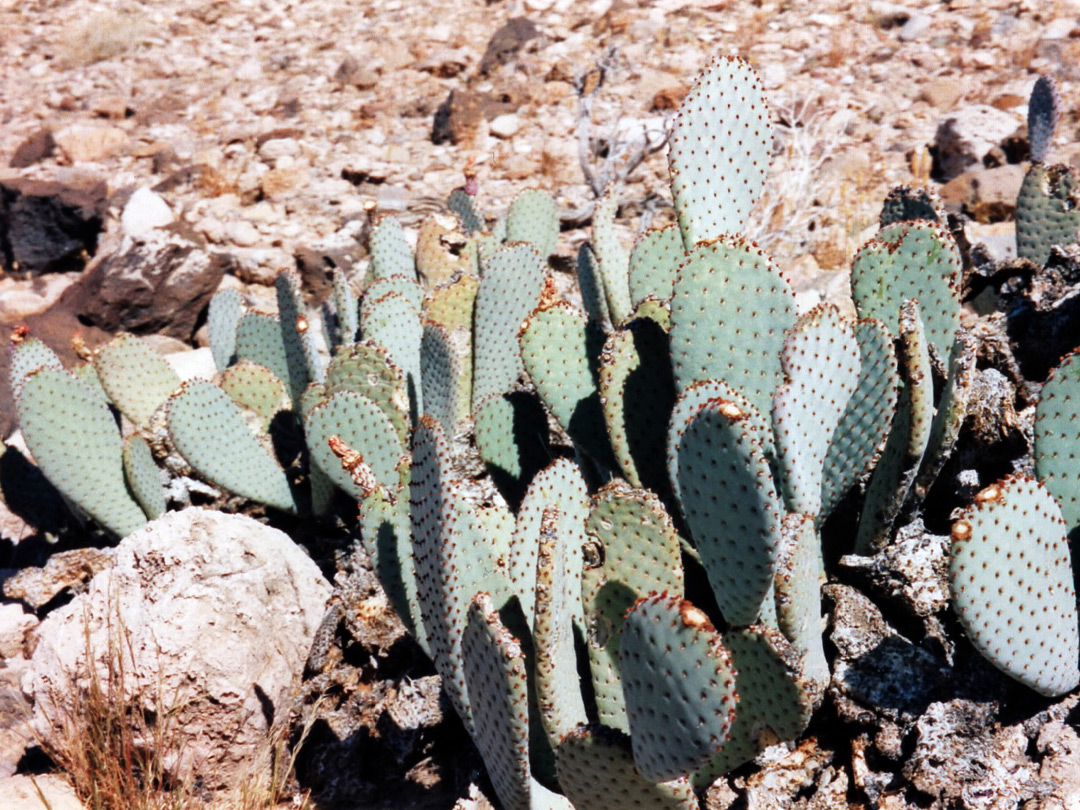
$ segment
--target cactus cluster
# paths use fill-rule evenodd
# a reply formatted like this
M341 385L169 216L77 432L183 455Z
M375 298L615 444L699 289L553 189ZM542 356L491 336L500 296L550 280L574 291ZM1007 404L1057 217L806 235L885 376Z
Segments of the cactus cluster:
M183 383L139 340L123 336L98 353L81 380L32 338L13 347L12 382L27 443L44 472L64 494L115 534L124 535L164 509L158 461L175 454L206 482L288 512L324 513L340 490L359 503L360 541L394 608L433 662L456 711L476 743L505 809L593 807L698 807L695 793L772 744L801 734L829 684L820 593L825 574L821 529L850 492L862 497L854 551L871 554L887 544L897 520L924 497L956 443L974 376L974 340L960 327L960 254L931 195L901 190L889 196L877 235L855 255L850 278L855 319L826 304L798 314L791 285L771 258L740 234L762 188L771 147L761 81L740 58L719 58L709 65L683 103L673 132L670 162L677 225L647 232L628 251L615 234L616 189L600 201L576 265L583 310L557 296L547 261L559 238L555 201L544 192L527 191L491 226L466 188L450 196L461 249L449 253L423 238L414 254L396 220L386 217L371 232L371 271L360 295L339 271L321 321L307 316L295 277L278 277L278 315L247 311L234 291L215 296L208 317L217 378ZM1036 479L1017 476L984 491L953 527L952 581L956 611L974 646L1003 671L1046 695L1068 691L1078 682L1077 609L1065 536L1080 526L1074 394L1080 398L1080 361L1072 357L1048 381L1036 422ZM496 488L482 487L463 473L462 454L476 451ZM1032 137L1049 139L1055 107L1033 103ZM95 476L82 469L87 446L95 456ZM329 361L319 352L316 329L327 338ZM110 406L124 415L125 442Z

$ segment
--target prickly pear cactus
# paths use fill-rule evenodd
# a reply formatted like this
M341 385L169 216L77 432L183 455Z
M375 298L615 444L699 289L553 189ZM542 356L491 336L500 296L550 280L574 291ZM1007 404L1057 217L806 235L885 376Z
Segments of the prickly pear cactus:
M763 85L753 68L742 58L717 57L710 63L681 104L670 142L669 163L675 207L684 244L688 249L724 234L741 232L762 190L770 162L771 138Z
M1016 216L1017 253L1019 257L1041 265L1046 261L1053 246L1071 244L1080 239L1080 186L1075 173L1070 167L1059 164L1033 164L1025 176L1017 199Z
M628 278L629 264L629 255L619 240L615 231L614 219L618 206L617 188L613 185L597 203L593 217L593 246L600 271L608 312L613 324L621 324L630 315L632 308Z
M1074 352L1066 356L1044 384L1036 411L1033 454L1036 476L1057 500L1070 535L1080 524L1080 467L1077 463L1077 455L1080 450L1080 426L1077 422L1077 415L1080 411L1080 354Z
M679 267L684 259L685 253L681 233L675 224L647 232L637 241L630 255L628 274L631 301L635 307L651 295L659 301L668 301L671 297Z
M220 370L227 368L234 360L238 325L243 312L243 303L239 292L236 288L221 289L212 297L208 308L207 321L211 349L216 367Z
M13 401L17 402L24 384L29 375L34 371L40 368L46 367L63 370L63 364L57 355L43 342L37 338L27 337L18 342L12 343L8 350L10 359L9 372L9 383Z
M100 349L93 362L102 385L109 397L126 417L137 426L145 425L154 413L180 386L181 380L166 360L135 335L121 335Z
M1045 163L1059 119L1059 96L1056 85L1052 77L1043 75L1036 80L1029 101L1027 122L1031 161L1035 163Z
M160 470L154 461L150 447L146 440L137 434L132 434L124 440L122 453L125 479L132 494L142 508L147 518L153 520L161 516L167 510Z
M1051 493L1031 477L1017 475L1008 478L981 491L974 502L953 525L950 565L950 587L954 609L973 646L998 669L1043 695L1058 696L1075 689L1080 682L1078 612L1065 523Z
M384 216L371 231L370 244L373 275L378 278L399 274L415 277L415 264L413 252L406 238L400 222L392 216Z
M544 260L554 252L559 232L559 226L557 206L551 195L544 191L531 189L520 193L511 205L506 217L506 231L504 239L507 243L520 242L529 242Z

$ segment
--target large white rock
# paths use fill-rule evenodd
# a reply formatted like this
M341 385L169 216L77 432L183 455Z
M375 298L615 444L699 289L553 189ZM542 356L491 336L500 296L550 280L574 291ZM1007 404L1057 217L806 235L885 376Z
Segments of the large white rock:
M141 187L133 193L124 208L121 217L121 222L124 233L130 237L137 237L151 230L169 225L174 221L174 215L168 203L158 194L146 187Z
M185 749L169 766L182 779L201 778L208 788L220 788L243 776L276 713L285 708L291 689L299 676L332 589L310 557L285 534L247 517L194 508L170 513L123 540L116 548L113 565L93 577L85 593L49 615L35 631L38 643L22 687L34 703L34 722L41 734L53 735L75 688L88 684L87 652L90 648L99 679L106 679L109 650L123 649L126 695L149 710L160 713L159 695L178 710L175 722L185 731Z

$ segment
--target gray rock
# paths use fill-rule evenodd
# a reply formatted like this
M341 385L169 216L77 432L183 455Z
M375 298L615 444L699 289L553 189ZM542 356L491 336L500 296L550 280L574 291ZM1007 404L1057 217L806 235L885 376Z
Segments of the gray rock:
M37 646L22 688L34 702L34 727L49 741L60 732L55 721L72 710L72 695L87 683L90 664L105 679L110 648L115 653L121 632L126 669L124 691L132 702L148 711L175 710L174 721L183 732L186 747L169 762L174 775L188 783L197 776L212 790L241 778L278 714L285 708L332 589L305 552L284 534L247 517L197 509L169 513L123 540L116 548L114 563L91 580L85 593L48 616L35 632ZM163 694L170 707L160 705Z

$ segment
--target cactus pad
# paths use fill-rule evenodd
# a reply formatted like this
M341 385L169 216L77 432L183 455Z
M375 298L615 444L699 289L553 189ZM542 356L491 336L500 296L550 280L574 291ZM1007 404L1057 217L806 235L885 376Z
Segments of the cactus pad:
M468 194L463 188L458 188L451 193L448 200L448 208L457 215L466 234L470 235L485 230L485 224L483 216L479 214L476 208L473 195Z
M156 410L180 387L181 381L168 362L141 339L132 335L120 335L100 350L94 359L94 365L102 385L110 399L131 422L138 426L145 425Z
M680 268L671 303L670 346L677 389L681 392L698 380L720 379L739 391L763 414L770 414L774 392L782 378L780 356L786 333L795 323L794 294L771 260L757 248L741 239L725 237L694 249Z
M548 192L534 189L529 189L519 194L512 203L506 215L506 231L504 241L509 243L518 242L526 242L531 244L545 263L548 256L555 251L559 230L558 212L555 201Z
M113 416L105 402L85 385L63 370L44 366L25 377L17 404L20 425L27 445L41 471L58 490L111 532L120 537L126 536L146 523L144 512L129 493L123 476L122 441Z
M463 274L428 292L423 308L426 319L439 324L448 330L465 329L472 331L473 309L480 281L476 275Z
M406 238L400 222L392 216L384 216L372 230L370 238L370 248L373 274L377 278L400 274L415 276L415 264L412 250Z
M662 593L639 599L627 614L621 638L620 659L634 759L638 771L649 780L662 781L683 777L709 760L725 743L734 718L737 699L734 668L720 637L703 612L688 602Z
M238 324L243 312L243 305L239 291L234 288L220 289L211 299L208 309L207 320L210 344L216 367L221 371L229 366L234 359Z
M605 329L609 328L611 324L611 319L599 263L595 253L590 245L586 243L581 246L577 254L576 267L578 282L584 308L590 319Z
M1030 158L1033 163L1045 163L1059 119L1059 96L1055 82L1051 77L1043 75L1036 80L1029 100L1027 122L1030 147Z
M462 360L455 347L450 333L444 327L432 322L423 324L420 361L421 367L421 381L425 411L440 422L449 435L453 435L461 407L460 400L466 392L462 391Z
M820 593L824 569L820 540L813 518L793 513L784 518L774 581L774 592L778 627L790 644L808 685L812 687L815 707L819 702L830 679L830 674L823 645L823 626Z
M879 220L880 228L895 223L916 220L925 220L943 227L946 223L946 212L940 199L930 188L915 188L903 185L891 189L885 198Z
M325 395L329 396L340 391L353 391L364 395L380 406L394 425L403 448L408 444L410 427L408 390L405 375L390 359L388 351L379 344L369 341L362 341L343 348L332 360L327 367L325 379ZM301 410L306 415L310 410L310 406Z
M390 363L404 371L409 399L409 414L414 415L423 412L420 359L420 353L423 333L419 305L399 293L392 293L371 302L366 300L361 309L361 332L364 338L384 347L387 351Z
M358 488L331 449L328 441L331 436L337 435L347 444L362 455L364 461L371 469L376 481L392 492L399 482L398 469L402 459L403 450L393 425L380 407L366 396L349 391L342 391L331 396L324 402L314 407L305 419L305 434L313 462L336 484L350 494L354 500L359 500L367 494Z
M285 384L293 402L298 403L304 389L310 381L302 356L290 355L287 351L280 322L277 316L255 311L250 311L242 315L237 326L235 349L234 353L236 361L247 360L267 368Z
M1057 696L1073 690L1080 683L1078 615L1065 523L1051 494L1035 480L1025 476L1012 476L980 492L975 501L953 525L949 583L955 611L974 647L998 669L1045 696Z
M132 434L124 440L122 452L125 479L132 494L141 507L147 518L153 521L166 512L166 503L161 476L161 472L154 460L150 447L146 440L137 434Z
M13 401L17 401L21 393L22 387L30 373L40 368L46 367L63 370L63 364L55 352L39 339L30 337L24 339L20 342L11 344L9 348L9 384Z
M296 507L285 472L248 428L238 405L220 388L205 380L188 380L167 403L167 423L170 436L179 453L201 476L235 494L255 500L281 510L293 512Z
M307 310L301 290L301 282L296 272L288 271L279 274L275 279L278 307L278 319L281 325L281 334L290 368L290 374L295 376L300 389L292 392L295 400L310 381L322 381L324 371L322 358L317 352L311 330L313 326L307 317Z
M262 429L267 431L277 413L291 408L291 403L284 384L269 369L249 361L243 360L228 368L221 374L220 387L237 403L258 413L262 418Z
M356 340L359 328L358 311L358 299L347 276L341 269L335 268L331 273L332 287L332 298L336 320L337 344L351 344Z
M593 215L593 247L600 271L609 316L613 325L620 325L630 315L632 308L628 279L629 255L616 235L614 221L618 205L617 189L614 183L597 203Z
M414 275L396 274L377 278L364 290L364 303L361 309L390 294L399 294L405 297L418 311L424 299L424 291Z
M698 810L699 804L691 786L685 778L657 784L642 777L634 767L630 738L620 731L603 726L582 725L567 735L557 748L557 770L560 786L575 807L591 810L641 810L648 807L657 810Z
M1020 258L1029 260L1041 266L1047 259L1053 246L1071 244L1080 239L1080 184L1075 173L1069 166L1058 164L1033 164L1025 176L1017 199L1016 220L1017 253Z
M1045 383L1036 410L1033 451L1035 475L1057 500L1070 535L1080 526L1080 465L1077 458L1080 453L1080 426L1077 422L1077 415L1080 410L1080 354L1073 352L1064 358Z
M637 242L630 255L628 274L631 300L635 307L650 296L664 302L671 298L678 270L685 257L682 236L676 224L646 232Z

